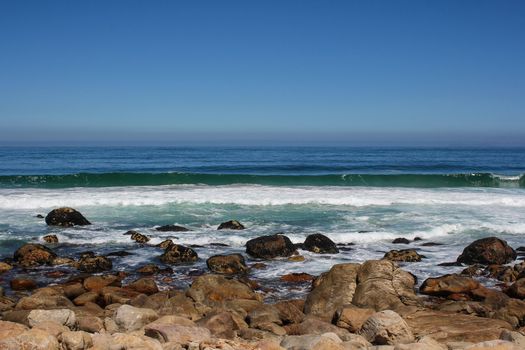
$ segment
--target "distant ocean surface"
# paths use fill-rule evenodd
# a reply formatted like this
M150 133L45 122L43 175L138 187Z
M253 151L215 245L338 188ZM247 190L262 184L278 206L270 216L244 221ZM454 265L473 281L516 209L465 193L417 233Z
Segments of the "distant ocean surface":
M211 255L235 252L243 253L246 240L262 235L283 232L296 243L302 242L308 234L321 232L337 243L356 243L337 255L323 255L301 252L307 259L301 263L278 260L269 263L269 269L253 271L253 277L271 282L284 273L295 272L322 273L336 263L381 258L389 249L418 248L428 259L404 266L422 279L432 275L457 271L458 267L438 267L437 263L455 260L465 245L478 238L495 235L507 240L515 248L525 245L525 149L300 148L296 147L250 148L89 147L0 147L0 258L9 257L22 242L41 239L45 234L56 234L61 242L55 249L62 255L76 257L79 252L89 250L104 254L116 250L125 250L134 254L114 259L117 269L132 269L149 262L160 263L156 258L162 252L153 247L141 247L122 234L132 228L150 236L153 244L174 236L177 243L199 245L195 249L201 259L197 264L175 267L176 283L187 283L192 270L205 269L205 259ZM94 225L67 229L47 227L43 220L35 217L59 206L71 206L82 212ZM245 231L216 231L217 224L235 218L247 226ZM157 232L154 227L166 224L184 225L193 231L185 233ZM390 243L395 237L420 238L424 241L401 246ZM420 246L429 241L445 244L438 246ZM210 243L224 243L229 247L221 247Z

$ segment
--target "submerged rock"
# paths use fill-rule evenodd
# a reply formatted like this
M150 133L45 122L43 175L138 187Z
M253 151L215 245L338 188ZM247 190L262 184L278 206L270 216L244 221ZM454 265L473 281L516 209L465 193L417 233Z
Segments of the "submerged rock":
M29 243L24 245L14 252L14 260L24 267L35 266L47 264L51 264L52 262L57 256L52 250L48 248L43 245L34 243Z
M509 263L515 260L517 256L516 251L509 246L507 242L496 237L489 237L476 240L465 248L462 253L457 259L457 263L472 264L476 264L476 263L488 265L492 264L496 264L500 265Z
M212 271L217 273L228 274L233 274L246 272L247 268L244 257L240 254L232 254L230 255L216 255L211 257L206 261L208 268Z
M250 240L246 243L246 252L250 255L256 258L268 259L278 257L287 257L293 255L295 251L295 247L288 237L280 234L271 235L258 237Z
M196 252L191 248L176 244L172 244L166 248L164 253L160 257L160 259L163 263L172 264L191 262L194 262L198 260L198 256Z
M325 254L334 254L339 253L339 250L334 242L329 238L324 235L320 234L314 234L307 236L303 246L306 250L316 253Z
M392 241L393 244L410 244L410 240L407 239L407 238L399 237L401 238L397 238Z
M81 258L78 262L78 270L85 272L93 273L105 271L112 269L112 264L111 260L106 257L102 256L86 256Z
M20 277L21 278L15 278L10 281L10 286L12 290L22 291L23 290L32 290L36 288L37 288L37 284L33 279Z
M231 221L224 222L219 225L217 229L218 230L228 229L233 230L244 230L245 228L246 227L239 222L240 221L234 220L229 220Z
M169 224L171 225L165 225L154 228L158 231L165 232L184 232L191 231L187 228L182 226Z
M131 230L127 232L123 235L128 235L132 236L130 238L138 243L147 243L150 239L146 236L145 235L138 232L138 231Z
M62 207L53 210L47 214L45 220L48 225L55 226L60 226L67 227L79 225L89 225L91 224L81 213L76 210L72 208L66 207Z
M11 265L4 262L0 262L0 274L4 273L12 269L12 266Z
M386 253L383 258L384 259L397 262L420 262L424 256L418 254L416 250L412 249L404 249L402 250L392 250Z
M163 249L165 249L174 244L174 243L171 239L167 239L165 240L155 246Z
M47 235L42 238L46 243L58 243L58 237L55 235Z

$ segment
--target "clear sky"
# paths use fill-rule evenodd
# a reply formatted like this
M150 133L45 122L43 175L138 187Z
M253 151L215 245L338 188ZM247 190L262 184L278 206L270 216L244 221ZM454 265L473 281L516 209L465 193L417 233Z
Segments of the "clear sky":
M0 143L69 142L90 143L195 143L246 142L277 143L406 144L525 145L525 0L382 1L130 1L41 1L0 0Z

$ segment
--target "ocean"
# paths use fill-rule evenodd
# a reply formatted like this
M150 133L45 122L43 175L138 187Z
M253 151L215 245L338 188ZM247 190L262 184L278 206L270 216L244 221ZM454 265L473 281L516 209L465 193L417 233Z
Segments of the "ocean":
M170 237L178 244L193 245L200 258L196 264L174 266L172 282L159 281L160 285L186 286L194 275L206 271L206 258L216 254L240 253L253 263L245 253L245 242L254 237L282 232L295 243L303 242L306 236L313 233L322 233L341 245L339 254L320 255L300 250L306 261L294 262L283 259L268 260L266 269L252 271L249 276L269 288L269 298L305 294L307 286L282 287L278 276L294 272L305 272L316 275L328 270L333 264L378 259L391 249L415 248L426 257L422 262L401 264L421 281L428 277L460 271L462 267L437 265L455 260L467 244L480 237L499 236L515 248L525 245L525 149L474 149L298 147L231 148L133 147L0 147L0 259L10 257L16 248L28 241L41 242L44 235L57 234L60 243L52 247L62 256L78 257L80 252L91 251L102 254L124 249L132 255L112 258L116 270L131 271L147 263L161 264L157 257L163 252L152 246L140 246L123 233L132 229L150 236L152 245ZM70 206L80 211L94 225L69 228L48 227L37 215L62 206ZM248 229L241 231L217 231L217 225L231 219L240 220ZM191 232L158 232L155 226L177 224L190 228ZM396 237L423 238L408 245L391 244ZM26 272L48 282L43 273L46 267ZM422 246L429 241L443 245ZM3 276L0 285L6 284L9 277Z

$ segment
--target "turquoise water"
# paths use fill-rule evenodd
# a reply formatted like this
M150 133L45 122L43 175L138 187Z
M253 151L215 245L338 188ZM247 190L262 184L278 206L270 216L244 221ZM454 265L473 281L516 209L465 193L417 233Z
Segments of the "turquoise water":
M195 249L201 258L195 265L175 266L175 284L188 284L190 274L205 270L205 259L214 254L244 251L244 243L255 236L283 232L298 244L310 233L321 232L341 244L355 243L352 248L333 255L317 255L301 251L307 260L299 264L280 260L270 262L267 269L253 272L252 277L272 284L278 276L290 272L322 273L335 263L381 258L387 250L415 247L428 258L422 262L405 265L420 278L457 271L458 267L438 267L437 263L455 260L465 245L480 237L495 235L505 239L516 248L525 245L525 191L524 187L525 153L523 149L367 149L345 148L267 148L263 149L161 148L5 148L0 150L0 257L9 257L18 246L27 241L40 241L45 234L57 234L61 243L54 248L62 255L77 256L79 252L89 250L102 253L125 249L134 255L112 258L116 268L128 270L149 262L160 263L157 258L162 252L152 247L141 247L122 234L132 228L150 236L153 244L169 238L186 245L200 245ZM71 206L81 211L94 225L67 229L50 227L34 216L60 206ZM230 219L238 219L248 227L245 231L216 231L217 224ZM157 232L154 227L167 224L177 224L189 227L192 231L185 233ZM400 246L389 243L396 237L423 238L421 242ZM429 241L443 243L443 246L424 247L419 244ZM211 243L224 243L229 247L218 247Z

